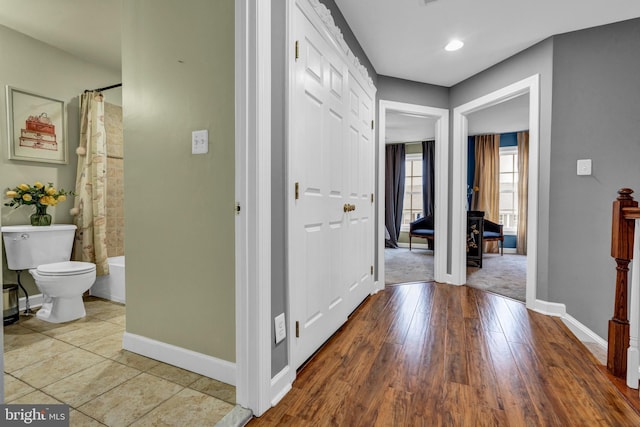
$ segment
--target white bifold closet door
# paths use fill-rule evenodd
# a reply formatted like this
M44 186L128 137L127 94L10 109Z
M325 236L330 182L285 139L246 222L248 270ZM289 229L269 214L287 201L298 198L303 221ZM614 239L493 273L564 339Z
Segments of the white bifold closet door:
M348 315L371 293L373 282L374 247L374 134L373 130L374 96L361 82L362 78L325 34L318 29L299 7L293 7L293 25L298 55L293 65L291 82L288 153L290 195L288 209L288 250L291 341L294 368L298 367L320 347L347 319Z

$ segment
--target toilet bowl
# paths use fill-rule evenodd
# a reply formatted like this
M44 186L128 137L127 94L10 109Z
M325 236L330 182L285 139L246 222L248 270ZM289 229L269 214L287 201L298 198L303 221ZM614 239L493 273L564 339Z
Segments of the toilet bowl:
M44 303L36 315L39 319L54 323L62 323L80 318L86 315L81 295L92 286L96 277L96 267L94 263L70 261L76 226L71 224L58 224L47 226L4 226L0 227L3 236L8 269L16 271L28 270L35 280L36 285L43 295Z
M36 285L43 295L43 304L36 314L36 318L53 323L62 323L84 317L86 314L82 298L82 294L92 286L96 277L96 267L94 263L67 261L63 262L40 265L35 269L30 269L29 272L35 280Z

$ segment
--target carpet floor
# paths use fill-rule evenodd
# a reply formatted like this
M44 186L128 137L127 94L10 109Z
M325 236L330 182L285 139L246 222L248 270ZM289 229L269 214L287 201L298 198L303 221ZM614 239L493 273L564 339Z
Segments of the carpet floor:
M467 267L467 285L472 287L506 296L521 301L526 301L526 256L511 254L506 254L502 257L498 254L485 254L483 258L483 268ZM395 249L385 248L385 284L389 285L394 284L421 281L433 281L433 252L425 249L414 249L410 251L404 247Z

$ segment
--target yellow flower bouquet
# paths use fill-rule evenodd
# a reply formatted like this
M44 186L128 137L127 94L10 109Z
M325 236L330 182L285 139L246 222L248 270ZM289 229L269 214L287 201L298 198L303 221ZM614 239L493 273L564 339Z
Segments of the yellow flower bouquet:
M22 205L34 205L37 211L30 217L31 225L38 226L51 225L51 216L46 211L48 206L55 206L60 202L64 202L68 195L75 195L75 193L66 191L63 189L57 190L51 182L46 185L38 181L31 186L23 183L12 189L6 191L5 196L11 200L4 205L16 208Z

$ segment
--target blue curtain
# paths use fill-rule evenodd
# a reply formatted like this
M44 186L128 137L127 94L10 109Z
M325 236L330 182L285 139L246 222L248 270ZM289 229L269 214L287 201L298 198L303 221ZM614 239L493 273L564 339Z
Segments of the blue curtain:
M386 241L386 246L397 248L398 246L397 242L400 234L402 219L403 202L405 189L405 144L391 144L385 146L385 224L389 237Z
M423 141L422 144L422 166L423 186L422 190L423 194L423 212L426 217L434 217L435 185L435 172L434 168L435 162L435 141Z

